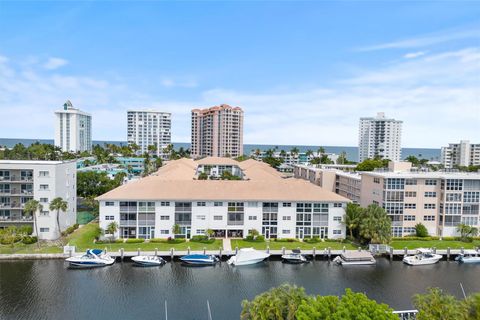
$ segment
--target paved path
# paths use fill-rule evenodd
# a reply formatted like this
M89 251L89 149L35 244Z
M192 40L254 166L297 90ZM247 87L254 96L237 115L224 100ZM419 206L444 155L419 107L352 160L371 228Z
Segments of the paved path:
M229 238L225 239L224 237L223 242L223 250L226 251L232 251L231 244L231 242Z

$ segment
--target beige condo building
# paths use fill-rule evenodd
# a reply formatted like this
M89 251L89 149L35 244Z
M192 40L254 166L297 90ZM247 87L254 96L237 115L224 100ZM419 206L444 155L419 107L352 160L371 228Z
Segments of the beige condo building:
M197 158L210 156L221 157L237 157L243 155L243 110L239 107L232 107L223 103L222 105L204 109L193 109L191 113L192 117L191 140L191 155L193 159Z

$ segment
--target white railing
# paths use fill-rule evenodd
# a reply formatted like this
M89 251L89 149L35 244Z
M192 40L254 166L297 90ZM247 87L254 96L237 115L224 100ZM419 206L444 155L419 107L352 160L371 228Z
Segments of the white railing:
M400 311L393 311L393 315L394 314L398 315L399 319L400 320L414 320L416 319L416 315L418 312L418 310L404 310Z

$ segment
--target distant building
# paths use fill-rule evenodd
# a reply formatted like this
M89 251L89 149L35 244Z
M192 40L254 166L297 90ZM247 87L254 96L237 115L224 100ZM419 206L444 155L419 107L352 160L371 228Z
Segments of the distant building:
M191 113L192 117L191 146L191 155L193 159L208 156L225 157L238 157L243 155L243 110L239 107L232 107L225 104L205 109L193 109Z
M400 161L401 155L401 145L402 121L386 118L384 112L379 112L376 117L360 118L359 135L359 163L369 158L373 158L377 156L383 159L388 159L394 161Z
M76 165L75 161L64 162L58 161L0 160L0 229L12 226L32 226L35 234L34 219L23 212L25 204L32 199L39 201L43 207L42 211L36 213L39 233L39 239L52 240L59 238L61 231L76 223ZM49 210L49 204L55 197L60 197L68 203L66 212L59 212L60 231L57 226L56 213Z
M452 143L447 147L441 147L441 161L444 167L448 169L453 168L457 166L480 166L480 144L472 144L467 140L463 140L458 143Z
M164 154L164 150L171 142L171 113L149 110L127 110L127 141L130 145L135 144L139 146L138 155L143 154L147 152L151 153L148 149L148 147L153 145L157 148L154 154L166 160L166 155Z
M63 109L55 112L56 121L55 126L55 145L61 148L65 152L75 152L92 151L92 118L90 114L83 112L78 109L74 108L71 102L68 100L64 104Z
M292 153L291 151L276 151L272 153L272 157L278 159L282 160L282 165L289 166L293 169L293 166L299 164L308 164L315 158L320 158L325 155L327 159L334 163L336 163L339 157L337 154L331 153L326 153L312 152L310 155L305 152ZM252 150L250 154L251 157L257 160L262 160L268 155L266 150L262 150L259 152L256 150Z
M394 237L406 236L415 233L415 224L420 223L425 225L430 235L443 236L454 236L458 235L456 228L461 223L479 228L480 186L480 173L445 172L437 171L432 173L427 170L420 171L411 169L411 163L407 162L394 163L390 161L388 170L368 172L362 172L361 193L361 206L376 204L384 208L392 220L392 233Z

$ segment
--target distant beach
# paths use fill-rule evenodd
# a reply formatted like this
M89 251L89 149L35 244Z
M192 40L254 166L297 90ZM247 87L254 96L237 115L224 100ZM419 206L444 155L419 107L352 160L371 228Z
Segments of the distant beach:
M251 151L256 149L265 150L277 147L279 151L282 150L288 151L295 147L299 148L300 152L304 152L308 150L317 151L320 146L289 145L272 145L250 144L244 144L244 154L249 155ZM402 148L402 158L404 159L411 155L415 156L419 158L424 158L430 160L440 160L440 149L430 148ZM327 153L333 153L340 154L342 151L346 153L348 159L352 161L357 161L358 157L358 148L353 146L322 146ZM10 148L16 144L21 143L27 146L37 141L41 143L53 144L54 143L53 139L26 139L4 138L0 138L0 146L4 146ZM94 140L93 145L99 144L103 146L106 143L120 145L126 145L127 141L106 141ZM177 149L181 147L186 148L190 148L190 143L178 142L173 142L174 147Z

